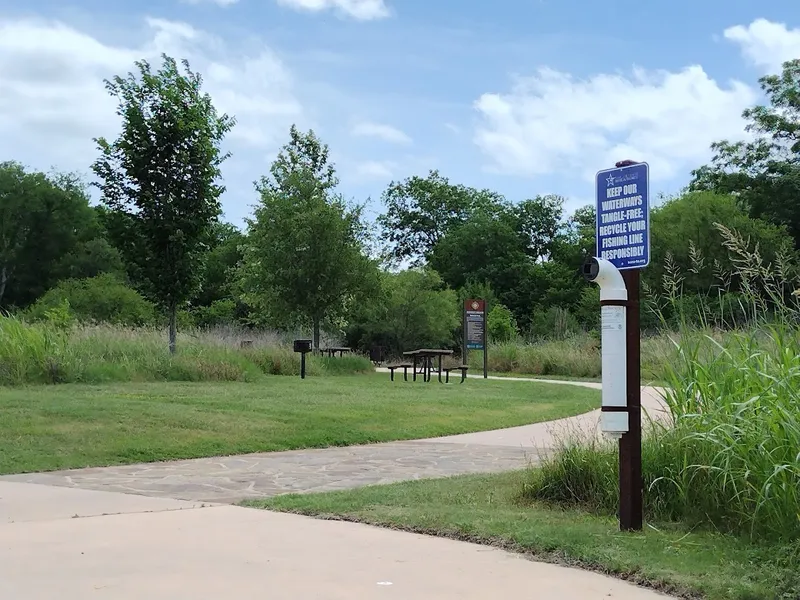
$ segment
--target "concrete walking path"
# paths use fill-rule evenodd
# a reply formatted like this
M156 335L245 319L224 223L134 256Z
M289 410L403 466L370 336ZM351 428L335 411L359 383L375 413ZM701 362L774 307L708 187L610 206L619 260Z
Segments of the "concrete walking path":
M596 436L599 411L553 422L435 439L351 447L260 454L0 477L0 597L22 600L83 600L87 598L122 600L210 600L258 595L275 600L366 600L389 598L445 600L481 600L507 595L544 600L581 599L652 600L665 596L603 575L536 562L498 549L344 522L326 521L228 505L236 500L293 492L314 492L427 477L508 470L522 467L553 445L555 432L580 430ZM654 418L664 417L656 390L647 388L642 403ZM580 382L559 383L600 387Z
M226 505L203 505L182 501L1 481L0 494L0 598L19 600L142 600L213 600L260 597L276 600L483 600L505 596L543 600L657 600L662 595L603 575L537 562L494 548L349 523L322 520Z

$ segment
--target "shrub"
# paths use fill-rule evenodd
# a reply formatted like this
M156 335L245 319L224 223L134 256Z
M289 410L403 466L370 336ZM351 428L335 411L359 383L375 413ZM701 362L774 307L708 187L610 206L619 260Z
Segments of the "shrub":
M120 281L116 276L109 274L102 274L92 278L64 280L47 292L29 308L25 315L32 320L46 320L46 312L63 306L66 300L70 312L76 320L83 322L103 322L131 326L139 326L154 325L157 313L155 306L134 290Z
M800 547L800 354L800 333L797 328L800 312L784 291L799 287L765 267L757 251L750 251L737 234L723 229L723 235L742 285L743 306L749 306L747 328L725 333L685 325L673 341L673 351L664 368L667 381L666 399L673 422L671 427L655 425L646 430L643 442L643 467L646 515L653 520L678 521L762 539L787 540ZM617 453L613 445L573 436L561 440L559 450L532 473L522 492L526 498L568 504L577 504L612 514L617 508Z
M576 318L568 310L558 306L552 306L545 310L539 310L534 315L531 324L531 335L537 338L561 340L571 337L581 332L581 327Z
M489 312L487 316L487 332L490 342L494 343L499 342L508 342L518 337L519 333L515 318L510 310L502 304L496 304Z

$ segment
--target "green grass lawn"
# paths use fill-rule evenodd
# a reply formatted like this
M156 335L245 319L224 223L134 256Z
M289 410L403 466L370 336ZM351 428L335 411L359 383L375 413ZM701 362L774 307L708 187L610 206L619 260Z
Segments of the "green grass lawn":
M387 374L299 379L295 377L268 377L257 383L136 383L97 385L60 385L0 389L0 470L2 474L292 449L422 438L522 425L577 414L599 406L600 392L586 388L544 383L469 380L463 384L390 382Z
M350 491L319 494L281 496L261 501L248 501L246 505L329 518L339 518L424 533L495 545L532 555L538 559L577 566L612 574L677 595L721 600L794 599L800 597L800 577L797 573L797 556L783 548L757 547L743 540L708 532L688 532L674 525L654 528L647 526L644 533L620 534L616 519L522 503L519 498L526 473L515 472L496 475L459 477L368 487Z

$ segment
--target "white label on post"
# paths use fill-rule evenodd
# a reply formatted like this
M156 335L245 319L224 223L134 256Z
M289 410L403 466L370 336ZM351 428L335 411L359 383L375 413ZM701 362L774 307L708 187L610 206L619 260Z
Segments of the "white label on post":
M625 320L625 309L621 306L603 306L601 309L601 324L603 330L622 330Z
M602 406L613 407L626 406L627 402L626 393L626 308L622 306L612 306L606 305L601 307L601 357L602 379Z

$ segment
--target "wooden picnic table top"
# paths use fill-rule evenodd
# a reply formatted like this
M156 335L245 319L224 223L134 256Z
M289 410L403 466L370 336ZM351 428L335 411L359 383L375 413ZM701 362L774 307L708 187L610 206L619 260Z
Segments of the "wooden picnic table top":
M351 351L352 349L348 347L327 347L322 349L324 350L322 351L329 352L338 352Z
M404 356L437 356L452 355L454 350L443 349L420 349L416 350L404 352Z

